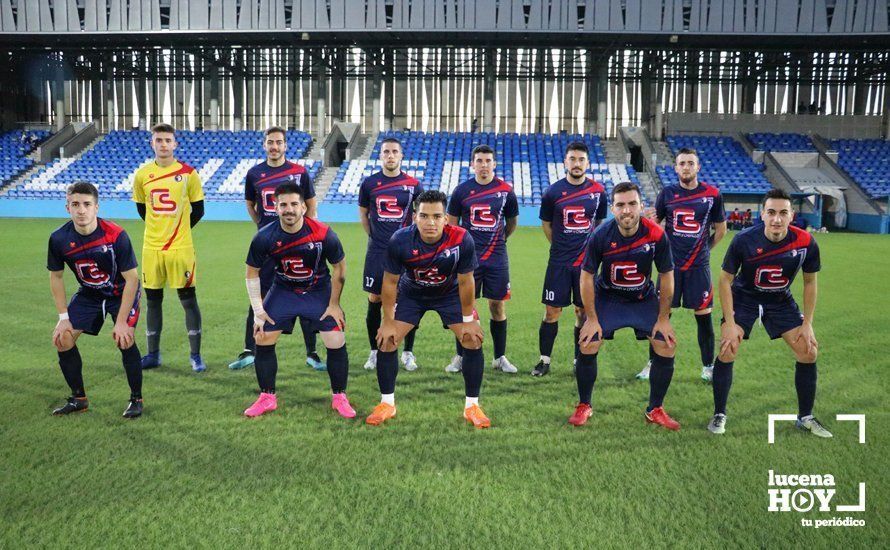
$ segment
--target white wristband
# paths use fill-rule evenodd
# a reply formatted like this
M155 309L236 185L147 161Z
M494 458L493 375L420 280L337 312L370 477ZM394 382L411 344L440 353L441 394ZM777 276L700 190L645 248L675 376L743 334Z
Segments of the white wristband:
M67 311L66 312L58 314L59 320L60 321L65 320L69 320L69 315Z
M469 315L469 316L464 315L462 318L464 323L473 322L475 319L473 315Z

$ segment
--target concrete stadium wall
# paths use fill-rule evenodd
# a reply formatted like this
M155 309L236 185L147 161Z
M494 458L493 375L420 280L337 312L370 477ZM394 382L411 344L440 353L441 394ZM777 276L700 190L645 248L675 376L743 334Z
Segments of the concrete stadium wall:
M728 134L734 132L816 133L823 137L831 139L849 138L858 139L878 139L883 137L882 116L846 116L795 114L775 115L687 113L667 113L665 117L667 134L700 133L713 133Z

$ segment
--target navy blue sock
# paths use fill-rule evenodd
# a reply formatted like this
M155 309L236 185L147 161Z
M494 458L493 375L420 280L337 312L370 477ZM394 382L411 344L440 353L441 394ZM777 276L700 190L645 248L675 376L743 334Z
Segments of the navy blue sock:
M483 370L484 358L482 349L466 349L465 347L462 364L462 371L465 383L465 395L468 397L479 397L483 376Z
M460 341L455 338L456 354L457 355L462 357L464 353L464 349L460 343Z
M255 362L254 362L257 379L261 392L274 394L278 366L275 345L260 345L256 345Z
M733 362L723 362L718 358L714 363L714 367L712 380L714 401L714 414L726 414L726 409L728 397L731 388L733 377Z
M244 349L255 353L256 342L254 336L254 313L251 305L249 308L245 326L245 330Z
M577 359L581 353L580 350L580 340L581 326L575 326L573 331L574 339L574 357Z
M377 376L379 388L381 394L394 394L396 379L398 372L397 351L384 352L378 349L377 358Z
M558 333L558 321L550 323L542 320L539 329L539 353L543 356L550 357L552 354L554 343Z
M417 329L418 327L414 326L406 335L403 341L403 350L407 352L413 352L413 350Z
M657 357L657 356L651 343L649 345L649 362L653 362L655 357Z
M142 385L143 375L141 365L141 355L137 345L135 343L127 349L121 349L122 362L131 392L131 399L142 399Z
M663 357L654 353L650 374L650 390L649 405L646 412L649 412L655 408L661 407L671 382L674 370L674 357Z
M348 378L348 355L345 343L342 347L334 349L327 348L327 369L330 381L331 389L333 393L342 393L346 391Z
M300 317L300 324L303 336L307 356L316 353L316 342L317 344L316 332L314 331L315 323L314 321Z
M796 362L795 371L795 383L798 399L799 412L798 417L801 418L812 414L816 394L817 382L817 367L816 363L808 363Z
M694 315L697 324L698 332L697 330L698 342L701 353L702 366L713 365L714 359L715 335L713 326L711 313L702 315Z
M377 349L376 335L381 325L381 318L382 302L375 303L369 302L366 317L366 324L371 351Z
M494 359L497 359L505 355L506 351L507 333L507 320L497 321L492 319L490 322L490 330L492 337L494 352Z
M71 390L74 397L85 397L84 383L82 377L82 358L76 345L69 350L62 352L58 352L59 364L66 382Z
M597 354L582 354L578 354L576 369L576 376L579 398L579 402L589 404L591 403L593 389L598 375Z

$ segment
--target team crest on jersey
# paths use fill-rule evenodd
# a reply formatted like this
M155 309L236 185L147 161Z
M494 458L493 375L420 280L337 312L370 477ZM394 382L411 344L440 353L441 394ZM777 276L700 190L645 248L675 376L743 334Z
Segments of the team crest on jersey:
M308 244L308 248L311 250L315 248L315 242L310 241Z
M650 249L651 244L645 244L643 247L643 251L646 252L648 252Z
M174 177L174 181L179 182L181 182L183 178L182 179L182 175L177 175Z
M184 275L187 280L191 278L191 272L187 270L187 271L184 272Z

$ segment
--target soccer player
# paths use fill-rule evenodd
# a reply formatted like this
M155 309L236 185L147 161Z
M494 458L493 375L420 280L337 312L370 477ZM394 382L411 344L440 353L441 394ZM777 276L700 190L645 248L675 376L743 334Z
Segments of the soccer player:
M136 171L133 187L133 198L140 216L145 222L142 263L143 281L147 301L146 330L148 350L141 363L144 370L161 366L160 340L163 322L163 289L166 284L176 290L184 311L190 349L190 362L193 372L203 372L207 368L201 356L202 321L195 290L196 276L196 259L191 230L204 215L204 195L199 174L194 168L175 159L174 154L177 145L174 128L168 124L158 124L152 128L150 145L155 153L155 159L146 163Z
M478 267L474 272L476 298L483 297L487 298L491 316L490 329L494 350L493 368L508 373L517 373L517 368L510 363L506 356L507 329L506 300L510 300L510 280L506 241L517 227L518 203L512 186L495 176L496 161L493 149L486 145L477 145L471 153L474 176L456 187L448 204L448 224L460 225L469 231L476 246ZM457 354L446 368L446 372L460 372L462 351L460 342L456 342Z
M390 238L384 263L384 275L381 291L384 320L378 332L377 376L381 394L381 402L365 420L369 425L378 425L396 415L394 395L398 367L396 353L400 341L419 323L426 311L437 311L441 320L454 334L464 349L462 370L465 383L465 399L464 418L478 428L489 428L490 421L479 406L479 397L483 374L482 330L475 312L475 295L473 271L477 265L473 238L463 228L445 223L447 198L441 191L428 190L417 196L414 225L399 230Z
M301 187L307 209L306 216L317 220L317 203L313 180L303 166L286 160L287 145L286 132L282 127L272 126L264 132L263 147L266 154L266 160L250 169L245 178L245 203L249 215L259 230L267 225L279 221L274 201L274 193L277 186L285 182L293 182ZM243 351L234 362L229 364L229 369L242 369L254 363L255 343L253 335L253 311L249 309L245 325L245 342ZM307 353L306 363L315 369L322 371L326 369L326 365L317 354L315 333L310 329L313 323L301 320L300 324ZM274 265L268 264L260 270L261 289L263 296L269 291L274 277Z
M313 331L319 331L327 352L327 367L332 393L332 408L345 418L353 418L355 413L347 398L348 358L344 332L345 318L340 302L346 271L345 255L338 237L327 225L306 216L306 206L301 189L296 183L286 182L274 189L278 221L262 228L252 240L247 258L246 281L249 299L254 313L254 326L256 343L255 368L260 390L259 398L243 413L250 418L277 409L276 383L277 361L275 346L282 333L290 334L298 318L306 320ZM261 291L260 271L268 260L274 264L275 277L269 292L263 297Z
M755 323L759 318L771 339L782 338L795 354L795 384L798 400L798 414L797 427L820 437L828 438L833 436L813 415L817 383L817 359L818 345L812 325L817 298L817 273L821 267L819 249L815 240L808 232L789 225L793 214L790 196L782 190L772 189L766 193L761 206L761 223L742 231L735 236L726 253L719 282L719 290L723 315L719 353L713 372L714 415L708 426L710 433L721 434L725 432L727 402L732 382L733 365L743 338L747 340ZM803 314L789 290L798 271L803 271Z
M572 142L567 147L564 160L566 177L552 184L543 194L539 215L544 233L550 243L550 254L543 287L542 302L545 306L545 314L539 329L539 344L540 360L531 372L532 376L545 376L550 372L552 350L558 331L558 321L563 308L574 304L575 315L574 342L576 359L578 354L578 338L583 320L583 310L580 292L580 274L585 252L584 246L591 231L606 217L607 209L605 190L602 185L585 176L589 167L588 146L582 142Z
M138 418L143 411L141 358L134 337L134 330L139 316L140 288L135 255L127 233L118 225L98 217L98 191L92 183L78 182L68 186L66 204L71 220L52 233L48 247L47 268L50 272L50 287L59 318L51 338L58 351L59 364L65 379L72 392L66 403L52 411L55 416L88 410L88 404L82 373L82 359L76 343L82 333L98 335L107 313L115 320L112 336L121 353L123 366L130 386L130 401L123 414L125 418ZM66 263L75 275L80 287L67 304L63 273Z
M363 288L368 294L368 304L366 323L371 351L363 368L371 370L376 368L377 348L376 338L381 322L381 289L383 277L383 263L390 237L399 229L412 224L414 198L424 191L422 185L414 178L401 171L403 155L401 142L394 137L384 138L381 144L380 157L383 161L382 170L368 177L362 182L359 192L359 218L366 233L369 237L364 267ZM407 371L417 370L416 358L413 353L413 348L417 327L404 337L404 350L401 355L401 361Z
M727 228L722 196L717 188L698 180L700 165L697 153L694 149L682 148L676 155L674 168L679 178L679 184L665 186L657 196L655 208L656 221L663 225L668 236L675 265L674 276L675 291L672 308L684 307L693 311L697 326L697 334L702 364L701 379L711 382L714 356L714 332L711 315L713 296L710 267L710 250L717 245L726 233ZM635 378L643 380L648 379L655 352L650 346L648 363Z
M612 189L611 208L614 218L600 225L588 239L581 281L581 292L586 318L580 334L580 353L577 361L576 376L580 402L568 422L578 427L585 424L592 413L591 404L592 391L597 377L597 355L604 340L612 339L616 330L627 327L633 328L638 340L648 339L656 352L651 369L649 403L645 415L647 421L675 431L681 426L664 411L663 402L671 381L674 369L675 335L670 322L670 308L673 296L673 265L669 242L662 227L651 220L642 217L642 199L638 186L629 182L621 182ZM650 276L653 262L660 275L657 293Z

